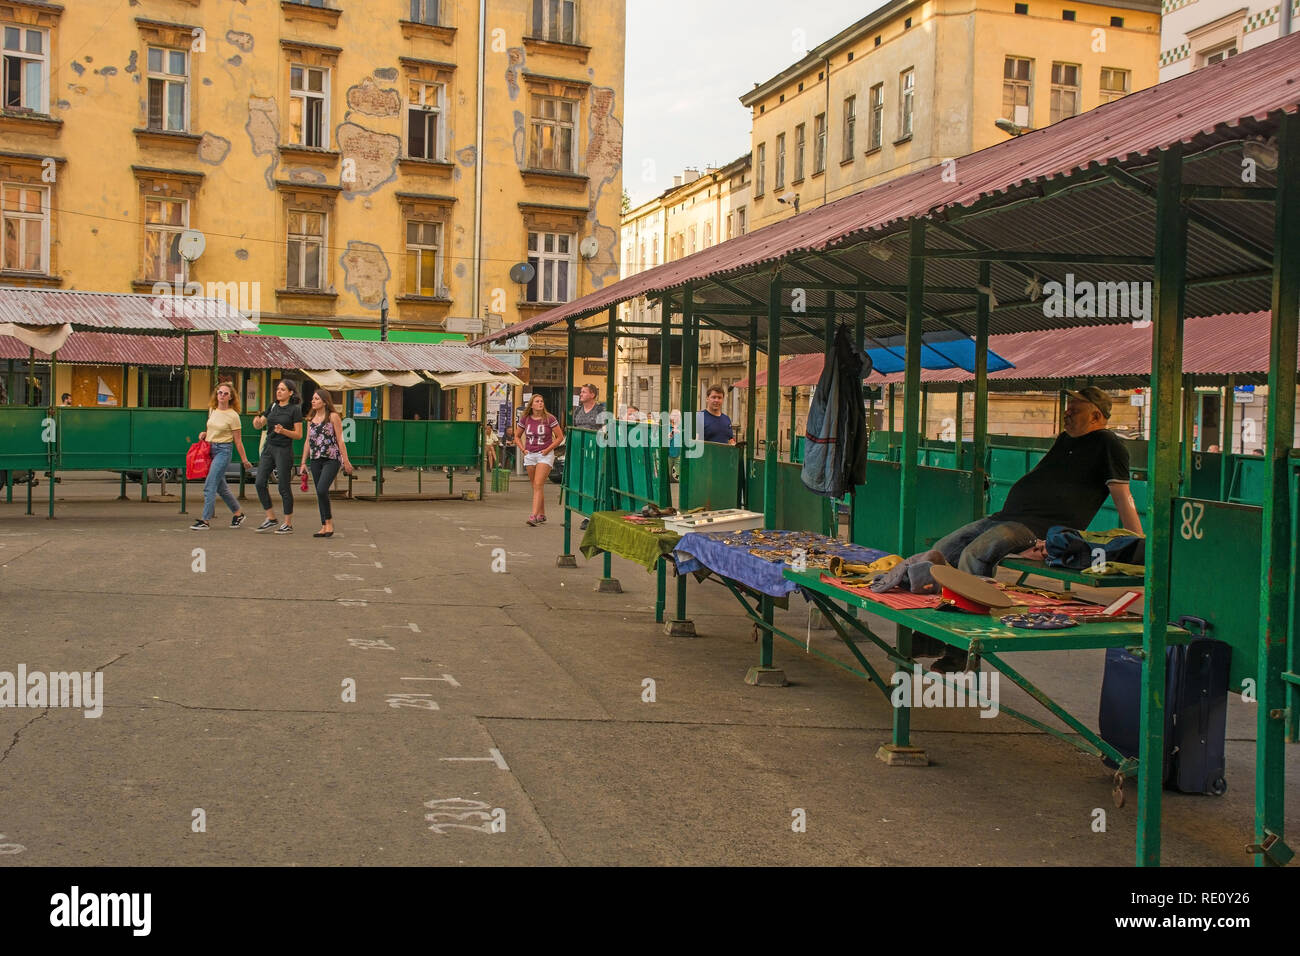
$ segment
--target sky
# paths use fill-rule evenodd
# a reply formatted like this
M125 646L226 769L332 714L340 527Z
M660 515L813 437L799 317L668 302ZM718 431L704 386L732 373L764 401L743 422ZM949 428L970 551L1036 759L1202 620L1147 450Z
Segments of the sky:
M627 35L624 125L624 184L634 206L661 193L685 167L721 166L750 151L751 115L739 102L740 95L801 59L810 50L882 5L884 1L792 0L627 0Z

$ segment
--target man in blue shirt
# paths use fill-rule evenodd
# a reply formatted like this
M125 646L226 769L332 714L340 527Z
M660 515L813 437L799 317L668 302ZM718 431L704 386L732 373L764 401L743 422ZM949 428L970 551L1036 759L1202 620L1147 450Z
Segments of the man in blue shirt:
M706 401L707 408L697 413L697 432L702 441L732 445L736 444L729 417L721 412L725 393L721 385L713 385L708 390Z

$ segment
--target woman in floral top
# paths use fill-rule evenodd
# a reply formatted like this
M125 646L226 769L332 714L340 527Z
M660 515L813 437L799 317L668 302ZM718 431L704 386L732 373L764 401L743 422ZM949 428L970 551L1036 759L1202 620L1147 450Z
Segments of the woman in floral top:
M343 431L341 417L335 408L327 391L319 388L313 395L308 416L308 434L303 450L303 467L310 469L315 487L323 528L312 537L330 538L334 532L329 495L331 486L341 467L346 474L351 475L354 469L348 457L346 446L342 439Z

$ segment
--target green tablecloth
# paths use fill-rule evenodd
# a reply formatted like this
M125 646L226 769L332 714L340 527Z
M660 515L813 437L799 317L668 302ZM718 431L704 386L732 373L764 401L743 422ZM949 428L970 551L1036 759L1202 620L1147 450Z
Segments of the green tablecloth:
M674 532L654 534L650 531L663 528L663 521L649 518L643 523L634 523L622 520L627 511L593 512L579 549L585 557L592 558L604 550L643 566L652 572L661 558L674 550L681 536Z

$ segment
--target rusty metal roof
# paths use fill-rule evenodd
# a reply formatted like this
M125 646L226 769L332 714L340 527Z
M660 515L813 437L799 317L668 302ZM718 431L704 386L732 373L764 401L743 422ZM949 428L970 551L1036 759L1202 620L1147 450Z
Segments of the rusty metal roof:
M217 345L220 367L257 369L295 368L348 371L427 371L433 373L480 372L511 374L514 370L488 354L458 345L435 345L279 338L272 336L232 336ZM110 333L90 334L74 332L57 354L60 362L91 364L182 366L184 345L180 339ZM200 368L211 365L211 337L195 337L189 343L190 366ZM27 359L28 347L15 338L0 335L0 359ZM47 354L36 351L40 361L48 359Z
M924 330L956 330L973 335L978 260L934 257L934 253L1027 252L1048 256L1045 260L992 263L992 287L999 303L990 316L991 332L1004 333L1132 321L1128 315L1076 319L1046 315L1042 296L1028 291L1031 281L1063 281L1067 273L1088 282L1144 282L1152 280L1155 244L1154 187L1158 151L1184 143L1184 184L1241 186L1243 142L1275 134L1278 112L1300 110L1300 34L1295 34L1068 119L930 169L915 172L633 276L471 343L476 345L598 313L635 297L671 294L692 283L696 313L705 316L705 325L747 339L751 312L766 327L766 300L774 266L781 265L780 281L790 286L821 281L853 287L887 285L864 292L868 334L895 335L903 329L908 259L906 222L920 218L928 222ZM1194 204L1188 235L1186 312L1199 316L1270 308L1272 204L1243 199ZM782 309L781 352L787 354L822 351L825 314L853 322L855 295L808 289L803 317ZM1138 257L1126 264L1075 262L1069 257L1102 254ZM1277 176L1260 164L1255 187L1275 187ZM722 306L742 306L741 316L717 312Z
M170 335L186 332L255 331L258 326L222 299L193 296L151 295L0 287L0 322L34 326L54 326L71 324L76 331L102 331L115 330Z

